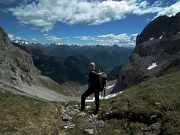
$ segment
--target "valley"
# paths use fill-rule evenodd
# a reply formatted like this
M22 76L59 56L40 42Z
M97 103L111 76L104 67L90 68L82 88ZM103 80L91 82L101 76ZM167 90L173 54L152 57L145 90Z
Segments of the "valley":
M143 135L180 135L180 99L179 101L180 90L180 12L171 17L165 16L158 17L152 21L143 29L141 33L137 35L136 46L130 54L126 52L128 59L122 63L118 62L114 65L112 60L112 68L107 68L105 71L115 77L107 82L105 99L100 96L100 108L97 115L91 114L95 108L93 96L88 97L86 101L86 106L84 111L80 111L80 107L81 95L87 88L86 82L88 77L88 63L95 59L80 54L64 57L56 56L59 52L56 54L52 54L39 50L12 43L4 29L0 27L0 120L0 134L7 135L12 135L37 134L42 135L46 134L55 135L66 135L93 134L104 135L108 134ZM114 57L120 56L120 52L111 58L111 51L105 51L109 47L99 46L95 46L94 56L98 60L107 62ZM100 69L104 69L104 65L100 62L95 61ZM111 49L115 47L117 51L118 46L114 45ZM119 76L114 76L117 72ZM97 52L103 49L103 52ZM71 45L68 49L72 49Z

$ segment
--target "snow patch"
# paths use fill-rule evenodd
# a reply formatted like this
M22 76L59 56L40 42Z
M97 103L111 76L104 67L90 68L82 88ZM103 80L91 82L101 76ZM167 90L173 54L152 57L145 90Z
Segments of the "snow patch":
M121 92L112 94L110 94L104 97L100 95L102 94L100 94L99 98L100 100L105 99L113 98L114 97L124 92L122 90ZM95 97L92 97L94 98L90 100L86 100L86 102L95 102Z
M151 63L153 64L151 65L146 69L150 70L156 67L157 66L156 62L155 63Z
M163 35L158 38L162 39L163 37Z
M108 86L105 87L106 90L111 88L115 86L115 83L114 85Z

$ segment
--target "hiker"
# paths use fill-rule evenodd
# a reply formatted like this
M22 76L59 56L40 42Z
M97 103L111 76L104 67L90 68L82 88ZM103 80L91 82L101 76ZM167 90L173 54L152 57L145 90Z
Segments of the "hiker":
M85 99L90 95L93 93L94 93L95 97L96 108L93 112L94 115L98 114L99 108L99 92L95 91L95 83L96 77L94 73L92 71L94 71L98 73L100 71L98 70L97 70L94 62L90 62L89 67L91 71L89 72L88 84L88 88L81 97L81 110L84 110L85 104Z

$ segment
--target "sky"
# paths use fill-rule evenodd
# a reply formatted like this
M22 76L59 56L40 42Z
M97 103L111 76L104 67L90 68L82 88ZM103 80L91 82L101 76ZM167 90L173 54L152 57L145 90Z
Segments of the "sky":
M36 42L45 44L56 43L71 45L71 44L86 45L108 45L110 46L115 44L120 46L127 47L135 47L136 38L137 34L140 34L145 27L149 23L154 19L159 16L167 15L168 16L176 15L176 13L180 12L180 0L112 0L0 0L0 26L2 26L8 34L11 40L16 39L21 39L26 40L30 42Z

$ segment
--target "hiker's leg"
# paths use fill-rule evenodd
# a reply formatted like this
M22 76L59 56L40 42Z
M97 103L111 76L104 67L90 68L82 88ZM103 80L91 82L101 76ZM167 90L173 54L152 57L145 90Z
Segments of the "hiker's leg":
M96 107L95 111L97 111L98 113L99 109L99 92L94 92L95 98Z
M94 92L92 89L87 89L81 97L81 110L84 110L85 104L85 99Z

